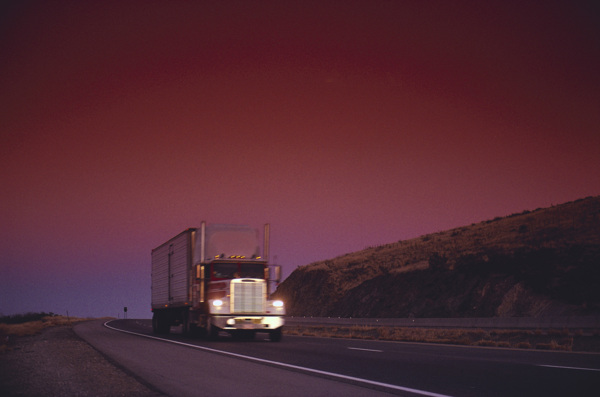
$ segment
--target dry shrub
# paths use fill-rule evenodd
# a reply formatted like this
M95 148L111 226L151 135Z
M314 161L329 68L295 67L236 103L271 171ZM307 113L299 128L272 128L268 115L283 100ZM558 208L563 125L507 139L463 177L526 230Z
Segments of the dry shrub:
M476 346L495 347L499 346L498 345L495 341L489 340L480 340L475 343Z
M427 338L424 342L437 343L450 343L464 345L471 345L473 339L476 332L472 333L470 331L466 331L462 329L429 329L427 333Z
M559 342L560 345L572 345L574 341L574 338L572 337L563 337Z
M304 327L301 331L301 335L304 336L321 336L328 335L330 334L326 331L326 327L316 327L312 326L314 327Z
M379 339L386 340L391 340L393 336L395 331L393 328L389 327L382 327L377 330L377 331L379 338Z
M88 319L77 318L62 316L47 316L41 320L12 324L0 323L0 335L11 336L31 336L39 333L45 328L53 326L61 326L70 325L77 322L85 321Z
M531 345L529 342L520 342L515 346L518 348L527 349L531 349L532 346Z
M563 338L557 342L553 341L552 339L551 343L555 343L553 346L553 350L557 350L572 351L573 349L574 342L574 338L570 337L565 337Z
M554 350L553 348L557 345L555 341L550 342L552 343L537 343L535 347L536 349L541 350Z
M284 328L284 333L287 335L300 335L300 333L298 329L298 327L292 326L287 326L285 327Z
M8 329L4 332L8 335L13 336L31 336L36 334L42 331L45 327L44 321L33 321L25 323L17 324L4 324Z
M566 328L565 328L561 330L557 329L552 329L548 330L548 335L553 336L568 336L569 334L569 330Z
M62 316L47 316L49 317L44 317L42 320L49 326L59 326L70 325L73 323L82 321L82 319L77 318L73 318Z
M463 336L454 341L450 341L446 343L454 344L463 345L467 346L472 345L472 340L467 336Z
M482 329L477 329L473 331L469 331L469 333L472 338L481 339L487 338L491 336L490 335L489 331L485 331Z
M349 330L349 337L356 339L375 339L378 335L377 328L372 326L352 326Z
M539 335L533 331L527 330L518 330L510 329L508 330L496 330L495 334L499 336L497 337L508 338L515 338L519 337L536 335L537 336L541 335L541 331Z
M77 318L62 316L46 316L39 320L31 321L20 323L0 323L0 354L9 350L8 344L10 337L17 337L32 336L37 334L47 327L56 326L67 326L77 322L85 321L88 319Z

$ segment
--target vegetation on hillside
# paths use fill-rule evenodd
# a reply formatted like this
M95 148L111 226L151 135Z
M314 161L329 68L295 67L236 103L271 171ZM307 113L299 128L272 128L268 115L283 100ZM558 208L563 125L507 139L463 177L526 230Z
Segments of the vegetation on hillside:
M444 317L535 316L584 314L600 312L600 197L589 197L561 205L519 213L417 238L369 248L332 259L299 267L278 287L277 295L286 300L289 315L361 317Z

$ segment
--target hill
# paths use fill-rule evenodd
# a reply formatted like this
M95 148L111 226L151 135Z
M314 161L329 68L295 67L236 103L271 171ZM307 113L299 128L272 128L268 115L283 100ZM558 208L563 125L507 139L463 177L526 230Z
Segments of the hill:
M277 288L276 295L286 301L288 316L390 317L488 317L584 315L600 313L600 196L582 199L559 205L498 218L417 238L369 248L349 254L299 267Z

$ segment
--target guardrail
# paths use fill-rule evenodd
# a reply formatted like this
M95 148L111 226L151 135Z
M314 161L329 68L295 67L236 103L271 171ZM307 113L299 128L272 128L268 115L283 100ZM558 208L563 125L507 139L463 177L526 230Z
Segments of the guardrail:
M554 317L533 318L529 317L494 318L352 318L330 317L302 317L290 316L285 319L287 325L332 325L355 326L378 326L401 327L442 328L496 328L500 329L513 328L518 329L522 328L527 329L600 329L600 315L592 316Z

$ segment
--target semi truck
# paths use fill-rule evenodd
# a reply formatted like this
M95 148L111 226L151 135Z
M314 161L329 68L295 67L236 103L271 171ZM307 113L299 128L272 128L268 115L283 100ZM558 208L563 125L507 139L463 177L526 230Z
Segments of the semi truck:
M172 326L181 326L183 334L202 335L215 340L221 331L225 331L237 337L253 338L257 331L270 333L269 339L276 342L281 340L285 312L284 303L280 300L271 299L272 289L279 283L281 276L281 266L269 264L269 224L264 225L263 248L260 252L260 238L258 230L248 226L215 224L208 225L204 220L199 228L189 228L155 248L151 252L151 299L153 332L157 334L168 334Z

